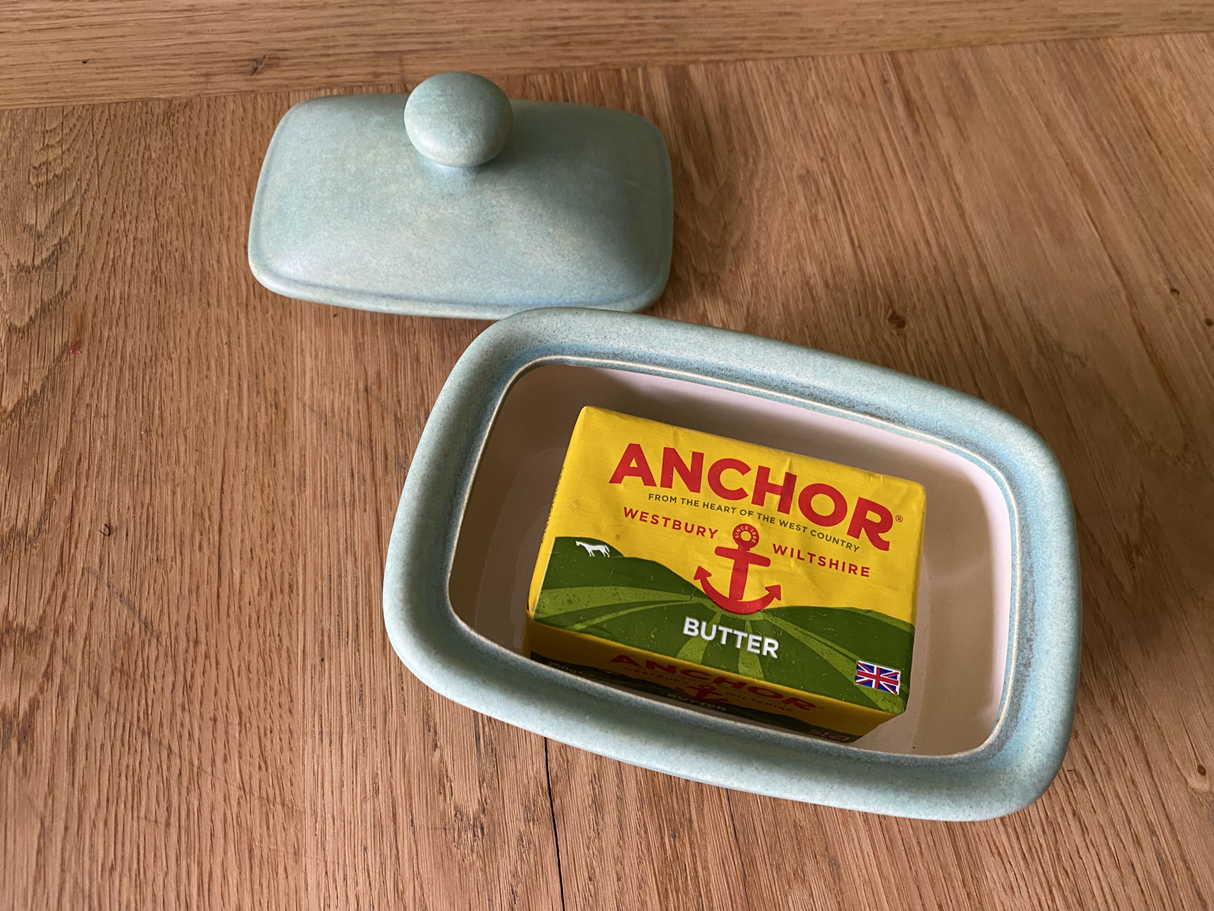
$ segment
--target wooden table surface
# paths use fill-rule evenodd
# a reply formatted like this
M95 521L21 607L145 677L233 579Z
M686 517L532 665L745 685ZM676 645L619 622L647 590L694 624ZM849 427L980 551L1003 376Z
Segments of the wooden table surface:
M380 590L387 533L418 436L447 372L485 323L386 316L290 301L258 287L245 264L246 223L262 154L277 120L300 93L207 95L208 79L118 68L88 101L181 93L192 97L67 106L54 94L54 65L25 97L7 72L0 139L0 908L417 908L421 909L1208 908L1214 901L1214 37L1194 33L832 55L672 63L528 74L492 66L511 95L619 106L652 118L668 137L675 179L675 250L670 285L652 312L810 345L941 382L1000 406L1035 428L1060 457L1074 494L1084 577L1083 667L1075 732L1062 772L1040 802L1007 818L969 825L906 821L783 802L669 778L574 750L477 715L434 695L403 670L382 629Z

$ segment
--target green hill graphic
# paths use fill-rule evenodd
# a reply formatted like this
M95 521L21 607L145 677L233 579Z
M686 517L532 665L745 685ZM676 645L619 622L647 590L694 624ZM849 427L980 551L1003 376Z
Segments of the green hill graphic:
M914 633L913 626L875 611L852 607L778 606L745 617L721 610L695 585L657 562L626 556L601 540L583 537L556 538L534 615L538 622L698 664L893 713L903 712L909 692L909 672ZM686 616L710 625L779 640L778 658L763 657L736 646L736 637L715 635L712 642L682 633ZM858 686L854 682L857 660L902 670L901 687L897 695Z

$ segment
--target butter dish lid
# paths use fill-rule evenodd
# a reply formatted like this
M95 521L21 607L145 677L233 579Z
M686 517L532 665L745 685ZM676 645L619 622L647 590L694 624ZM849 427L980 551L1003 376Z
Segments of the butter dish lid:
M665 287L671 259L673 212L670 160L661 132L648 120L628 112L585 105L508 99L495 84L472 74L449 73L427 79L411 94L348 95L310 99L291 108L279 124L266 154L252 210L248 251L254 277L273 291L309 301L403 314L496 319L521 310L558 305L633 311L649 306Z

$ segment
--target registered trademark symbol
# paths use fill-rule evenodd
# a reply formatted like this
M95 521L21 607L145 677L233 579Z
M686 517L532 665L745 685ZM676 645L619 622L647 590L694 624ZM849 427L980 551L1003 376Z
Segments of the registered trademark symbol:
M904 521L902 515L895 515L895 520L900 523Z

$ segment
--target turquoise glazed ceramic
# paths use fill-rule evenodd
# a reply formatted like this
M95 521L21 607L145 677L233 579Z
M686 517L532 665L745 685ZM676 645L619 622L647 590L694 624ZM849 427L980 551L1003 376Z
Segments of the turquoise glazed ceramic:
M446 167L471 168L486 164L501 152L512 128L513 109L505 93L489 80L471 73L451 72L431 77L420 84L409 96L404 109L404 125L411 144L425 157Z
M492 82L468 73L446 73L424 81L412 94L351 95L310 99L288 110L273 136L261 172L251 216L248 251L251 270L263 286L293 298L373 310L432 316L495 319L523 309L560 305L631 311L644 308L661 295L671 260L673 213L670 160L660 131L646 119L627 112L592 106L508 99Z
M773 796L899 816L956 820L987 819L1023 808L1045 791L1061 764L1070 735L1078 678L1080 635L1079 571L1071 502L1060 467L1042 440L1015 419L975 398L907 376L826 353L733 332L641 316L577 309L548 309L515 315L487 329L460 359L438 398L413 458L394 525L385 571L384 615L392 644L411 672L436 691L477 711L586 750L688 779ZM521 654L522 618L535 555L573 420L588 403L905 477L925 484L927 513L910 701L905 713L852 745L826 742L595 682L531 661Z

